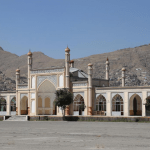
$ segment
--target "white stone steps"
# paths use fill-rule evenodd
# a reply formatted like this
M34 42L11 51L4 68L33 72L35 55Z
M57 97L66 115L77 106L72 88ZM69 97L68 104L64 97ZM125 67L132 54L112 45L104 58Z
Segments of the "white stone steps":
M7 119L4 119L4 121L28 121L28 116L11 116ZM5 117L4 116L4 118L5 118Z

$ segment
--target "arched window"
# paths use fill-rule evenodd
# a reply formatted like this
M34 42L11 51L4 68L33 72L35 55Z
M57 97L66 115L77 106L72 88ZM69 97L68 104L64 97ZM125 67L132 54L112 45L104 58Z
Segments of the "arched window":
M119 112L121 112L121 115L123 115L123 107L124 103L123 105L123 100L121 96L118 94L117 94L113 97L112 102L112 111Z
M80 106L83 106L84 105L84 101L83 97L79 94L75 97L74 102L74 111L79 111L80 110ZM83 110L84 107L82 107L82 111L84 111L84 108Z
M40 96L38 99L38 106L39 108L42 107L42 98Z
M4 98L0 98L0 111L6 111L6 104L7 104L5 99Z
M96 100L96 111L106 111L106 100L104 96L100 95L99 95Z
M11 104L11 111L16 111L16 97L14 97L13 99L12 97Z
M46 98L45 99L45 108L50 108L50 98L48 97Z

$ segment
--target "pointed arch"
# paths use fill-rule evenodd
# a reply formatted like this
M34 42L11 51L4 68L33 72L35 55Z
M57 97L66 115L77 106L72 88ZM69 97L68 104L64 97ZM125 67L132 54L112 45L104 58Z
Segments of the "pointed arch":
M44 90L46 91L46 88L43 87L47 86L45 87L51 87L52 88L51 91L52 92L56 90L56 88L54 84L52 83L54 82L49 81L51 80L46 79L42 82L41 83L38 87L38 91L41 92L39 91ZM43 88L44 88L45 89L43 89Z
M75 113L73 114L79 115L83 115L84 109L82 108L81 110L81 106L85 105L84 104L84 98L79 94L75 96L77 97L74 98L73 107L73 111L77 113Z
M122 96L121 96L118 94L116 94L112 99L112 116L119 116L124 115L124 102Z
M0 111L2 112L6 112L7 111L7 107L5 106L7 106L7 102L5 98L1 97L3 98L0 98Z
M145 105L146 112L146 116L150 116L150 105L146 106L148 105ZM148 103L150 104L150 96L148 96L145 101L145 104Z
M142 116L142 101L141 97L137 94L133 94L130 98L129 107L130 112L130 116Z
M96 111L101 111L100 115L105 113L102 113L102 111L106 111L106 100L104 96L100 94L101 95L97 96L96 101Z
M56 88L52 82L50 80L46 79L42 82L41 82L40 86L38 88L38 113L39 115L43 114L41 115L52 115L53 113L53 103L55 99L55 96Z
M16 97L13 97L10 102L11 111L16 111Z

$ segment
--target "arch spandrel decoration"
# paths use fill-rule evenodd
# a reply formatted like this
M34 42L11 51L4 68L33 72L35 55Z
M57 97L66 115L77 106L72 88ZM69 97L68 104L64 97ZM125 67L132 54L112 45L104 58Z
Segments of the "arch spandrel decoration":
M26 93L24 94L20 94L20 101L25 95L28 99L28 94Z
M105 97L106 100L106 93L96 93L96 100L98 96L103 95L101 96Z
M142 100L142 93L138 92L139 93L129 93L129 99L134 95L139 95Z
M124 102L124 93L117 92L119 93L113 93L111 94L112 98L113 99L117 94L121 96Z
M84 99L84 92L79 92L77 93L73 93L74 99L77 95L81 95Z
M47 79L47 80L51 81L54 85L56 88L57 86L57 76L56 75L53 75L49 76L38 76L37 79L37 89L43 81Z

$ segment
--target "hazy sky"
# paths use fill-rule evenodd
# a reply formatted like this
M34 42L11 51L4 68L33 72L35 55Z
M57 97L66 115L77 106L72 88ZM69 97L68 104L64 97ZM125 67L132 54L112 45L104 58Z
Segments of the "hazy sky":
M71 58L76 58L85 57L90 55L103 53L125 48L138 46L150 43L150 0L0 0L0 45L4 50L9 51L18 55L22 55L27 53L30 48L32 52L33 51L40 51L49 56L55 58L64 58L64 51L68 43L68 45L71 50Z

